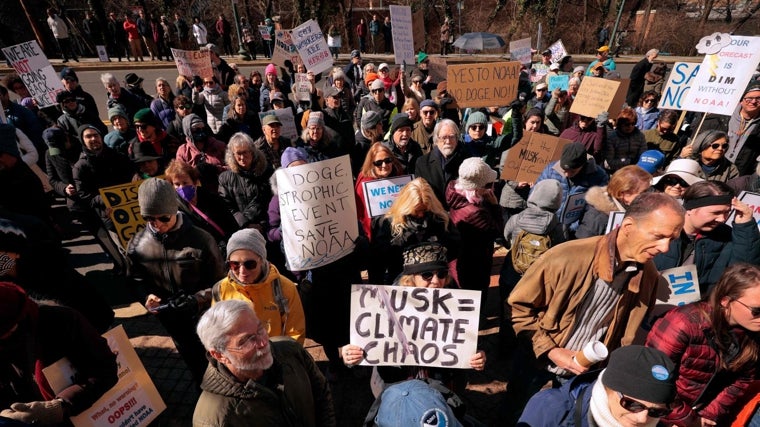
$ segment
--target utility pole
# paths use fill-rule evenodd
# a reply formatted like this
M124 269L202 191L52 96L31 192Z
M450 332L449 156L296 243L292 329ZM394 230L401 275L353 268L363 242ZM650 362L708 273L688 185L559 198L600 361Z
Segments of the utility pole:
M625 0L621 0L619 6L618 11L613 29L613 30L610 36L609 47L611 52L614 47L615 39L617 31L621 17L625 4Z
M241 30L240 21L237 8L238 0L232 0L232 5L233 17L235 24L237 35L239 43L239 49L238 54L241 60L250 60L250 56L244 47L243 40L241 36Z

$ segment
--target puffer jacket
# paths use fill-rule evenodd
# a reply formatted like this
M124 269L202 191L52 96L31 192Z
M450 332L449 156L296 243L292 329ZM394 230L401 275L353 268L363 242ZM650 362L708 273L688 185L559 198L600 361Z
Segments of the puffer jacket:
M755 378L754 369L747 369L741 372L730 372L720 369L720 356L712 341L716 339L711 321L712 309L707 302L697 302L673 309L655 323L646 340L646 345L661 350L678 366L678 374L676 382L678 398L673 407L673 412L661 420L670 425L685 426L684 420L692 413L692 407L699 405L700 409L696 411L698 416L717 422L717 425L727 425L741 408L742 397ZM734 328L730 331L734 340L738 342L744 333L741 328Z
M102 150L97 154L85 149L81 153L78 161L73 165L72 172L75 186L77 190L76 196L81 203L81 207L85 209L94 209L104 216L105 212L105 207L99 192L100 188L127 183L131 181L134 173L134 164L125 156L108 147L104 146ZM103 217L107 221L111 222L107 217Z
M57 126L66 131L70 138L74 138L82 145L78 130L79 127L86 124L91 125L97 128L101 135L105 135L108 133L108 129L99 118L94 113L90 113L83 105L77 105L77 112L71 112L65 109L62 115L57 118Z
M141 281L142 288L148 293L152 293L162 298L176 294L181 291L190 294L209 288L224 276L223 261L215 240L209 233L193 225L181 211L174 229L163 235L156 233L148 226L136 234L129 242L127 249L127 257L129 261L129 275Z
M60 154L51 155L49 150L45 152L45 156L47 175L48 179L56 194L66 199L67 207L72 210L77 199L76 194L70 196L65 192L65 188L70 184L74 185L73 170L73 166L80 157L82 149L80 145L71 143L71 147L67 149L64 147L57 148L60 150Z
M224 122L222 120L224 108L230 102L227 92L223 91L218 84L212 89L205 89L199 93L194 87L192 94L192 102L197 105L204 105L207 117L207 123L214 134L218 133L219 129Z
M514 240L520 231L524 230L531 233L539 235L549 235L553 247L566 240L562 225L557 219L555 212L560 207L561 195L557 194L556 187L552 189L551 181L546 180L536 184L533 192L529 195L527 208L521 212L509 218L504 229L504 234L505 240L511 244L514 244Z
M227 368L215 359L209 357L209 366L203 378L201 386L202 392L193 413L193 427L268 427L272 426L293 427L328 427L337 425L329 385L311 357L301 345L290 339L270 341L270 348L274 362L271 368L266 369L268 385L254 381L241 382L232 375Z
M738 224L734 223L732 228L722 223L706 235L697 235L696 241L694 245L694 263L696 263L701 295L706 295L709 288L717 282L727 266L739 262L749 263L755 265L760 264L760 233L754 220L746 223ZM683 252L689 239L683 231L678 239L673 239L667 252L658 255L653 259L659 271L680 266L682 264Z
M151 110L157 118L159 118L163 125L163 129L168 129L170 123L174 120L176 113L173 107L173 103L174 95L170 93L169 99L165 100L159 97L158 97L151 102L150 107Z
M582 143L586 148L587 153L593 155L599 161L604 146L606 133L604 127L599 127L593 122L589 124L586 128L581 129L577 121L570 127L564 129L560 135L560 138L568 139L572 141Z
M586 206L575 233L575 238L583 238L601 235L605 233L610 213L614 211L626 211L621 203L608 194L606 186L597 186L589 189L586 194Z
M242 170L238 171L228 170L221 173L219 177L219 193L228 209L233 215L241 228L250 225L260 224L265 229L268 222L267 211L272 194L269 181L274 172L272 166L266 162L261 152L257 150L259 152L254 154L254 163L250 170Z
M641 155L647 148L647 144L642 132L635 128L631 134L623 134L617 129L610 129L607 134L607 142L604 149L605 168L614 172L627 165L635 165Z

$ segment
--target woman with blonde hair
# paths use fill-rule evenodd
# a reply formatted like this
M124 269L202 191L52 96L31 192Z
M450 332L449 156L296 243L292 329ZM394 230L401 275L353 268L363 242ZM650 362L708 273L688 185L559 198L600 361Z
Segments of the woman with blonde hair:
M416 178L404 186L388 212L372 224L369 277L370 283L381 284L391 284L402 270L403 262L402 252L410 246L426 242L438 242L446 247L449 262L458 256L460 238L457 230L451 223L447 213L433 191L432 187L422 178Z
M380 142L376 142L370 148L356 180L355 191L357 215L366 236L370 237L371 233L370 223L372 218L368 216L365 203L364 182L398 176L403 173L403 167L393 154L389 148Z
M420 120L420 109L419 104L417 100L413 98L406 98L401 108L400 112L407 114L411 120L415 123Z

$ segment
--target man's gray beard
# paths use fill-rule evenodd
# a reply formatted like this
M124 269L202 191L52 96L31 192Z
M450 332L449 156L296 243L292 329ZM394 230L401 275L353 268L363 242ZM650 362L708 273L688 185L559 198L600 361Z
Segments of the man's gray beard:
M266 349L258 350L252 360L242 361L237 360L233 361L233 365L236 370L243 371L262 371L270 368L273 363L273 358L271 352L271 347L267 345Z
M454 148L447 148L439 149L444 156L448 158L449 157L453 154L456 148L457 147L452 147Z

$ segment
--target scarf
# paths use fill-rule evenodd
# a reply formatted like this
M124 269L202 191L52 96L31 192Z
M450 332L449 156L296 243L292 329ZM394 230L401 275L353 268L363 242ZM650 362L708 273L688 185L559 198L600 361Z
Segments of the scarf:
M623 427L617 421L611 413L609 409L607 394L602 382L602 378L607 369L601 372L598 378L594 383L591 393L590 406L589 411L594 420L598 425L608 427Z

